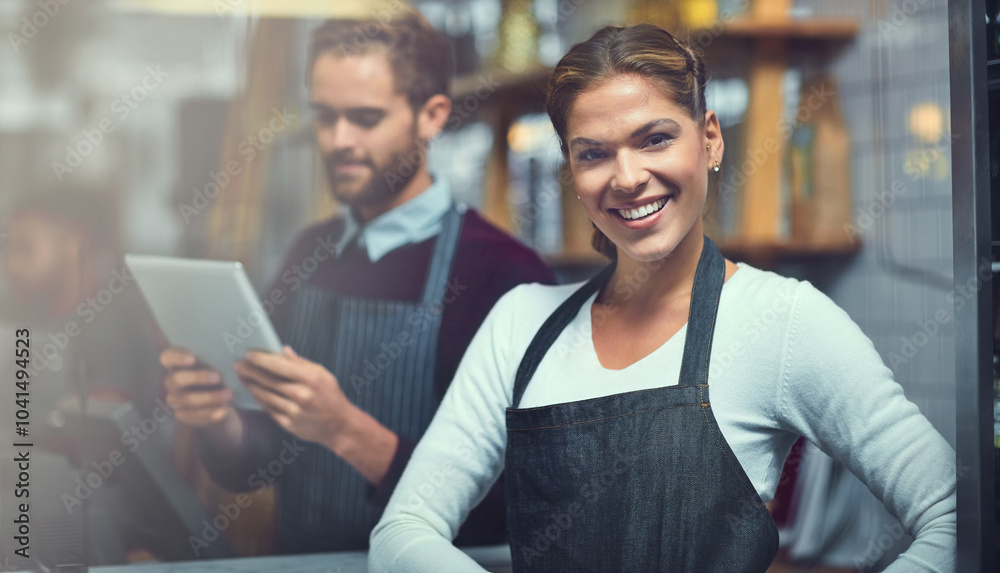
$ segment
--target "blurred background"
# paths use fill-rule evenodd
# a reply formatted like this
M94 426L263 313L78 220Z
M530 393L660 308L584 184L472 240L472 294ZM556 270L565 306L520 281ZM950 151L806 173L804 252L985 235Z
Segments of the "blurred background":
M0 287L0 320L12 341L14 325L32 323L34 338L56 348L38 364L38 374L56 381L33 387L33 428L61 428L47 445L51 492L71 492L51 498L36 535L55 552L80 552L78 499L94 509L88 540L105 543L104 563L184 558L190 531L224 499L189 462L183 438L156 410L162 373L155 360L164 343L121 263L125 252L240 260L259 289L266 286L299 228L335 213L316 146L305 81L307 36L324 18L353 16L375 6L363 0L2 0L0 12L0 245L6 260ZM951 144L964 136L950 129L947 0L427 0L413 2L451 41L455 52L454 111L446 130L430 147L431 170L448 178L457 197L543 254L564 281L585 279L605 262L590 246L591 226L568 185L554 132L544 112L543 82L562 53L606 23L654 22L685 36L703 52L712 77L707 96L723 125L726 153L708 216L710 232L729 257L815 283L862 327L911 399L954 447L956 433ZM909 543L882 507L850 474L804 443L794 449L772 510L783 531L784 552L774 571L878 571ZM261 498L254 515L220 531L231 545L217 556L267 554L268 500ZM114 450L127 412L145 439L105 488L86 482ZM103 392L90 398L88 436L69 441L81 380ZM11 475L3 473L3 566L24 567L10 545ZM145 531L149 515L112 509L142 494L162 524ZM107 356L80 369L75 355ZM375 7L390 15L401 4L389 1ZM103 503L100 492L122 490ZM224 168L234 161L240 168L235 176ZM77 322L83 337L65 327Z

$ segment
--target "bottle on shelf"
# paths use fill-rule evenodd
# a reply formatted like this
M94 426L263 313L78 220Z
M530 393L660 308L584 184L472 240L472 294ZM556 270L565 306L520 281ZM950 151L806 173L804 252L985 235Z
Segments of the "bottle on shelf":
M680 4L680 18L683 25L689 29L698 29L711 27L719 19L719 8L717 0L686 0Z
M502 15L499 31L499 43L494 58L494 64L512 73L523 72L538 64L538 51L539 27L533 13L531 0L502 0Z
M792 241L814 246L843 244L848 237L844 230L853 222L850 178L850 141L840 107L836 81L829 73L811 75L802 84L797 121L790 135L782 187L786 195L786 212L790 217L789 225ZM818 107L812 105L813 93L832 93L828 100Z

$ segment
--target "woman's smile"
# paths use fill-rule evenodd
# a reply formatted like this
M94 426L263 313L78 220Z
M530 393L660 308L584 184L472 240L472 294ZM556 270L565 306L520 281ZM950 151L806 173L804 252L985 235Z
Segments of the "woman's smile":
M673 204L673 196L669 195L650 199L635 201L613 207L606 210L626 228L637 230L649 228L659 221L669 205Z
M635 201L620 205L609 209L612 213L616 213L626 220L634 220L641 219L660 211L672 196L663 196L654 198Z

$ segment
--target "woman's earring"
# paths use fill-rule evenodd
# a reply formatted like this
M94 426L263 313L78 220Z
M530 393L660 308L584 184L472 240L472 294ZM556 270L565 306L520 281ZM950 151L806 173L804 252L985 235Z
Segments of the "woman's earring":
M712 168L715 173L719 172L721 168L718 160L715 160L714 165ZM711 150L711 146L710 144L706 144L706 150L710 152Z
M581 200L581 199L580 195L577 195L577 199L580 200Z

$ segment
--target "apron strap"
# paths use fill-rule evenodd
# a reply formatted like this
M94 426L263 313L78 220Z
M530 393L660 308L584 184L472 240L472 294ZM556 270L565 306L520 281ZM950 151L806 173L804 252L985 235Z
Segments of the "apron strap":
M443 299L459 239L465 213L460 211L454 203L444 216L442 223L442 230L435 241L435 245L422 299L423 305L431 305Z
M706 235L704 239L703 251L696 270L691 298L684 349L678 384L679 386L708 385L709 362L719 300L725 276L725 261L715 245Z
M534 337L521 361L516 375L511 406L516 409L524 392L533 375L545 354L568 324L572 321L588 298L609 281L616 267L616 261L613 261L600 272L577 290L553 312L538 331Z
M718 305L725 274L725 261L713 242L706 235L702 253L696 270L692 293L684 351L680 373L679 385L708 385L709 361ZM616 262L612 262L597 275L578 289L552 313L533 338L520 364L515 377L511 407L517 408L529 382L546 353L569 323L573 320L589 297L609 281L616 267Z

